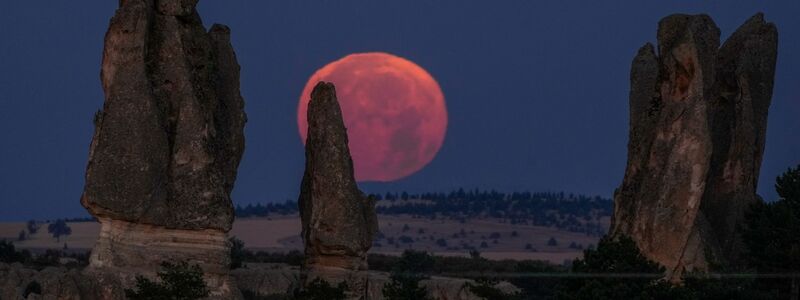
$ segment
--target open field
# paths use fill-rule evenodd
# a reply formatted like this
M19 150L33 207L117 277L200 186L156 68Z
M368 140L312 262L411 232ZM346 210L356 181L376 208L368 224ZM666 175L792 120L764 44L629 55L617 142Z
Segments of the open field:
M483 257L491 259L537 259L560 263L578 256L583 252L578 246L586 247L597 242L598 237L546 227L523 225L514 225L494 219L474 219L463 222L439 219L434 220L401 216L379 215L380 233L372 249L373 253L398 254L407 249L425 250L440 255L468 255L469 249L475 249L481 252ZM281 252L302 249L302 241L299 235L300 227L299 217L295 215L264 218L240 218L234 224L231 234L244 241L247 248L254 250L277 251ZM17 247L28 249L63 248L65 243L71 249L92 249L99 230L99 224L91 222L68 223L72 230L72 235L61 238L60 242L47 233L47 224L42 224L39 232L22 241L16 241L20 231L25 230L25 223L0 223L0 239L14 240ZM547 245L551 237L555 239L557 245Z

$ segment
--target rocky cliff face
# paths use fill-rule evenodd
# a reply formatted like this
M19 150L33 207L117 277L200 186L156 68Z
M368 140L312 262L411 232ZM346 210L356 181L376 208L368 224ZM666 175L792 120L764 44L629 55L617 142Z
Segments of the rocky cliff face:
M230 195L244 146L243 129L246 118L239 90L239 66L230 43L228 27L216 25L206 32L195 9L197 0L123 0L111 21L105 39L101 75L105 98L103 109L95 117L96 130L91 144L84 191L80 202L102 223L101 235L92 257L92 266L127 273L156 270L160 261L182 259L201 264L208 273L224 273L228 250L224 238L233 224L233 210Z
M308 109L308 132L306 144L306 167L301 186L299 202L306 258L305 267L311 275L320 274L330 281L336 281L348 277L348 284L353 285L360 281L351 271L366 270L366 254L371 246L373 237L377 231L377 220L374 200L368 198L358 189L353 173L353 164L349 151L347 134L333 84L321 82L313 89Z
M771 99L777 52L777 32L774 24L764 22L763 15L759 14L749 19L719 48L719 29L707 15L671 15L659 22L658 37L658 51L649 43L639 50L632 63L630 101L630 130L627 167L622 185L615 193L615 207L611 233L630 235L648 257L666 266L671 277L677 280L683 270L706 269L710 263L735 263L740 249L735 227L749 204L757 200L756 190L766 131L767 112Z

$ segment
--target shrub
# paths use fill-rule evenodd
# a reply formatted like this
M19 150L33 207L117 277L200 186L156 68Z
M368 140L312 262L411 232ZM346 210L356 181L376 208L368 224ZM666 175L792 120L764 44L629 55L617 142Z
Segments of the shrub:
M294 295L294 299L301 300L344 300L346 296L345 293L348 288L346 282L341 282L335 287L326 281L320 278L316 278L304 287L304 288L296 290Z
M230 249L230 269L236 269L242 267L244 259L247 254L244 249L244 242L236 237L233 236L229 238L228 242Z
M500 299L507 300L518 299L522 295L505 293L494 286L498 283L498 281L485 278L479 278L475 280L476 284L468 283L466 285L473 294L483 299L491 300Z
M26 225L28 232L32 235L37 233L40 226L37 222L33 220L29 220Z
M136 276L136 286L135 290L126 289L125 292L127 298L135 300L140 299L171 299L182 300L201 299L209 296L210 293L203 278L203 272L199 265L190 265L186 262L181 262L174 264L167 262L162 262L162 270L157 273L160 282L155 282L142 276Z
M56 222L52 223L48 226L48 233L49 233L60 242L60 237L62 236L66 236L71 235L72 231L70 227L68 225L64 220L57 220Z
M40 284L36 281L32 281L27 284L23 293L23 297L27 299L29 295L34 294L42 295L42 289Z

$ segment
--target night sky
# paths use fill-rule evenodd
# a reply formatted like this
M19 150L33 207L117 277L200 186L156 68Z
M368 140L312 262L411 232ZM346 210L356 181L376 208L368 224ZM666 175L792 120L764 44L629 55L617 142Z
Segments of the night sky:
M303 146L297 132L297 100L309 76L323 65L351 53L377 51L392 53L415 62L433 75L442 87L448 107L449 124L444 144L435 159L418 173L392 183L361 183L365 191L445 192L458 187L520 191L562 191L609 197L622 180L625 163L628 128L628 77L631 59L643 43L654 42L658 20L672 13L708 13L721 29L723 39L753 14L761 10L779 29L778 67L759 191L767 199L775 199L774 178L788 167L800 164L800 17L800 1L634 1L599 4L594 1L400 1L201 1L198 9L207 27L214 23L229 24L242 72L241 87L249 120L245 130L247 143L233 197L235 204L296 200L304 164ZM5 1L0 12L0 204L0 221L88 216L79 203L89 145L93 131L92 118L103 102L99 73L104 34L118 1L26 1Z

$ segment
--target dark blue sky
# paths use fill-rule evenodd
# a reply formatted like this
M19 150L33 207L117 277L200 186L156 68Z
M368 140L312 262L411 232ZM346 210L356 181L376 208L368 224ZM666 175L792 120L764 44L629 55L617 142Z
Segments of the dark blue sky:
M654 41L657 22L670 13L707 13L715 19L725 38L751 15L762 10L778 27L780 35L778 65L760 191L768 199L774 198L773 179L788 167L800 163L800 8L800 1L632 1L603 4L592 1L392 1L290 1L202 0L199 9L206 25L221 23L231 26L233 42L242 68L242 90L249 119L246 129L247 145L233 197L237 204L295 199L304 167L303 149L295 127L298 96L311 73L328 62L354 52L383 51L405 57L427 69L441 84L449 109L449 126L444 145L432 163L414 175L390 184L361 184L366 191L445 191L458 187L540 191L557 190L609 197L622 178L626 158L628 73L632 57L642 44ZM87 215L79 203L94 113L102 104L99 70L104 33L118 1L27 1L6 1L0 11L0 207L0 220L38 219Z

